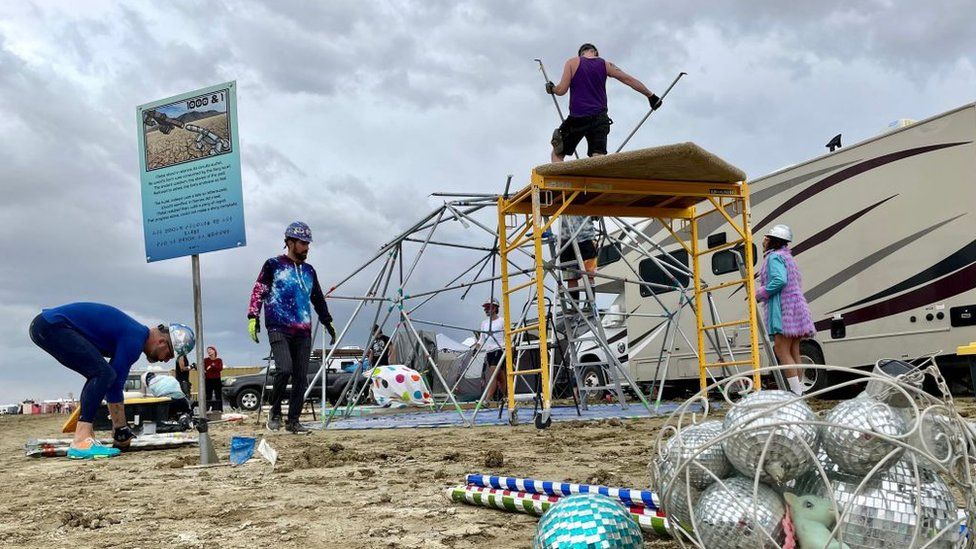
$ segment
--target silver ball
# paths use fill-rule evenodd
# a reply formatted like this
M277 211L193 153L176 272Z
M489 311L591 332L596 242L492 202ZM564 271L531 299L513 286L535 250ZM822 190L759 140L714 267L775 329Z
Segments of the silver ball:
M831 459L844 470L852 474L865 475L880 461L899 446L875 435L874 433L895 437L905 434L906 430L904 421L889 405L864 396L839 403L823 420L831 425L823 427L822 440L824 448ZM890 464L898 459L901 452L899 449L891 459Z
M816 452L819 444L819 428L809 423L817 421L816 415L806 403L790 392L775 390L764 390L748 396L734 406L726 415L723 426L726 431L736 431L733 435L725 439L722 444L726 456L735 469L745 477L755 477L764 449L769 442L762 468L758 471L760 479L765 482L784 483L799 476L813 468L816 457L810 452Z
M692 523L691 518L694 508L696 507L700 497L701 491L692 486L691 488L685 483L683 478L678 478L669 486L667 490L658 493L663 494L661 503L664 511L669 520L681 525L688 532L692 532Z
M919 464L917 478L912 459L906 457L883 471L879 471L869 479L861 490L857 490L864 477L847 473L821 453L821 463L830 482L829 491L818 472L808 473L796 481L796 494L813 494L829 498L832 494L838 506L842 522L836 537L849 545L850 549L896 549L922 546L944 529L948 529L939 539L928 546L937 549L952 549L964 541L958 526L949 527L957 518L957 506L949 487L939 475ZM920 526L917 536L915 530Z
M736 549L779 548L784 540L782 523L785 513L785 505L780 495L766 484L759 483L755 499L753 481L742 477L733 477L711 485L702 493L694 510L697 530L702 546L711 549Z
M942 413L934 412L925 413L919 418L913 408L901 408L895 410L905 423L907 437L905 441L921 455L930 455L939 461L943 461L950 456L951 446L951 436L956 427L948 416ZM920 464L927 461L919 459Z
M722 421L712 420L682 429L669 440L664 451L664 458L667 463L661 470L677 472L677 481L684 484L686 475L691 486L699 490L703 489L714 481L715 477L722 478L728 474L731 468L721 444L712 442L724 432ZM702 451L695 456L700 449ZM710 475L709 471L716 476Z

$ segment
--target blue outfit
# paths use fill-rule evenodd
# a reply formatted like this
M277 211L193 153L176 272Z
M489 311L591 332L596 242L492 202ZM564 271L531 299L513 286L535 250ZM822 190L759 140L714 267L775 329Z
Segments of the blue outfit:
M307 375L311 349L311 306L315 309L321 323L328 326L332 319L314 268L307 263L295 263L286 255L280 255L265 262L253 289L248 310L248 318L258 318L263 304L266 328L276 369L270 401L271 409L269 416L274 419L281 417L281 405L290 379L292 387L289 396L288 423L298 423L301 412L304 393L308 382Z
M762 289L767 297L767 329L770 336L777 334L783 334L783 319L782 314L781 291L786 285L788 278L788 271L785 261L780 254L769 254L765 265L767 280Z
M324 325L329 323L332 319L314 268L307 263L296 264L286 254L266 260L253 289L248 310L248 318L258 318L263 305L264 310L265 326L268 333L278 332L293 336L311 336L311 314L310 305L314 307L319 319Z
M123 403L123 388L131 366L139 359L149 335L149 329L118 309L110 306L96 303L74 303L43 310L33 321L30 327L31 340L63 365L86 377L86 382L80 396L80 421L93 422L95 414L103 398L110 403Z

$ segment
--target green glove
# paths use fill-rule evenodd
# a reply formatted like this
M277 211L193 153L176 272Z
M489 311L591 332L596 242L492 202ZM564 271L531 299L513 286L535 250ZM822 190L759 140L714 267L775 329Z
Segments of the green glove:
M335 329L331 320L326 323L326 329L329 334L331 339L330 342L330 346L335 344L336 340L336 334Z
M259 319L255 318L250 318L248 324L249 334L251 338L255 343L259 343L258 334L260 331Z

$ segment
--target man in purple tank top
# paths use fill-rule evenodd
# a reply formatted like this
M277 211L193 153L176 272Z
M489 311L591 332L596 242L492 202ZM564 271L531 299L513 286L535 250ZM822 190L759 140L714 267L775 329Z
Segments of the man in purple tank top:
M577 56L566 61L563 74L558 85L547 81L546 88L548 93L561 96L570 91L570 113L553 138L552 162L562 162L566 155L572 155L580 141L585 137L587 141L587 156L607 155L607 138L612 121L607 115L606 78L611 77L617 79L648 98L652 109L658 109L663 102L640 81L622 71L612 63L600 58L596 46L586 43L581 46Z

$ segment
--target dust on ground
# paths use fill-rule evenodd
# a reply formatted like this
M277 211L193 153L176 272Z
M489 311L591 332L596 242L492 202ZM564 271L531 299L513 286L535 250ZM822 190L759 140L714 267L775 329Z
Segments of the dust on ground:
M128 453L108 461L76 462L61 458L26 458L22 448L28 438L57 436L65 416L0 416L0 482L6 494L0 501L0 547L198 548L255 547L271 544L276 548L323 547L366 548L530 547L538 519L532 516L452 503L443 495L447 488L464 483L465 473L482 473L647 488L649 479L646 466L662 419L619 420L555 423L545 431L532 426L312 432L308 437L264 432L250 418L243 426L217 425L210 427L219 458L227 460L231 435L264 436L281 454L273 472L269 464L255 459L241 467L183 468L198 463L198 448ZM647 535L646 547L677 547L674 543Z
M265 436L281 455L275 469L257 458L241 467L184 468L198 463L198 448L132 453L100 462L73 462L63 458L26 458L21 447L29 437L56 437L64 416L0 416L0 483L5 493L0 502L0 547L199 548L252 548L272 544L276 548L332 547L361 548L530 547L537 517L451 503L443 496L447 488L463 483L465 473L482 473L647 488L647 467L663 418L555 423L543 432L533 426L312 432L308 437L264 432L250 418L243 426L217 425L210 427L219 457L226 461L231 435ZM976 405L971 397L955 400L961 416L976 419ZM676 549L678 543L646 534L645 547ZM836 402L813 403L819 408L831 408Z

